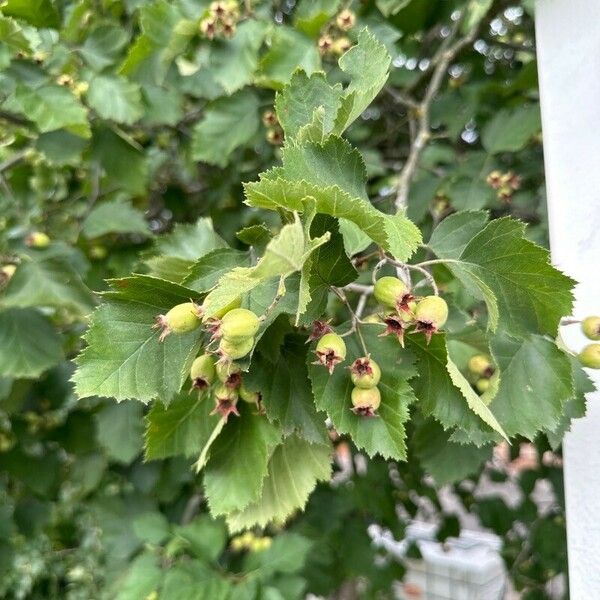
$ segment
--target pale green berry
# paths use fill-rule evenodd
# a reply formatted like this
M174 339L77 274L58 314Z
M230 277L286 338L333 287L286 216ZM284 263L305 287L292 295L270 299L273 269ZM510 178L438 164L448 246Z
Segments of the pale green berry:
M190 373L190 377L194 389L203 390L209 387L214 381L216 372L215 365L215 360L213 356L209 354L203 354L195 359L191 366Z
M476 389L481 393L484 393L489 389L490 385L490 380L485 378L479 378L475 384Z
M315 351L319 363L327 367L331 375L336 365L345 359L347 351L345 343L342 337L334 333L327 333L319 339Z
M378 387L364 388L354 387L351 393L351 399L353 407L353 412L358 415L365 416L374 416L381 403L381 395Z
M468 362L468 368L471 373L482 376L490 376L493 369L493 365L487 356L478 354L471 357Z
M224 338L232 342L240 342L249 338L253 338L258 331L260 325L260 321L257 315L253 312L247 309L241 308L237 308L228 312L222 317L219 328L219 334Z
M351 379L355 387L367 389L375 387L379 383L381 376L381 371L379 365L374 360L367 356L368 357L357 358L350 367L351 375Z
M600 344L596 343L588 345L582 350L578 356L579 360L583 366L593 369L600 369Z
M157 315L154 327L163 329L159 337L159 341L163 341L168 334L173 333L181 334L191 332L200 326L201 322L201 314L200 307L192 302L188 302L177 305L171 309L164 315Z
M255 404L259 404L262 397L260 393L256 391L252 391L247 388L242 384L239 390L239 396L241 400L248 403Z
M398 278L390 276L383 276L375 282L373 294L379 303L389 308L398 308L399 304L403 303L410 295L410 290L406 284Z
M427 296L418 302L414 314L416 325L415 330L421 332L425 333L428 343L431 338L432 334L439 330L446 322L448 317L448 307L444 299L438 296Z
M597 341L600 340L600 317L596 316L590 316L583 320L582 325L582 330L585 335L591 340Z
M41 249L46 248L50 243L50 238L47 234L43 232L35 231L28 235L25 241L26 245L30 247Z
M248 338L245 338L240 341L233 342L226 338L224 338L220 341L219 350L222 356L230 360L237 360L242 358L251 352L254 344L254 340L253 336Z

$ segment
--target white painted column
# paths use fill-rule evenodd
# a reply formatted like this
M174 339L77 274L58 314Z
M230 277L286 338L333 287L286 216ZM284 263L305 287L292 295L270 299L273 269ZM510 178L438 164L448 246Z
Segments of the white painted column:
M575 316L600 315L600 0L536 0L536 25L544 146L552 257L555 264L579 282L576 292ZM575 422L564 443L570 590L571 600L589 600L600 598L600 392L588 396L588 415ZM576 324L562 328L563 338L571 349L580 350L587 342ZM597 370L593 375L598 385L600 378Z

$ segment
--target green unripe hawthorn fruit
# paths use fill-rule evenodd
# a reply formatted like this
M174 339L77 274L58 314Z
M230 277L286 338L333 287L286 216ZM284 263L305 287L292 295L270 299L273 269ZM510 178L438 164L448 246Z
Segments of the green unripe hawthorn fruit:
M315 351L318 360L316 364L322 364L326 366L331 374L337 364L345 360L347 351L345 343L342 337L334 333L326 333L318 342Z
M249 354L253 347L254 343L254 338L252 337L242 339L239 341L231 341L225 337L220 341L219 350L222 356L230 360L237 360L242 358Z
M600 344L596 343L594 344L589 344L579 353L578 357L581 364L586 367L594 369L600 369Z
M252 391L247 388L242 384L239 390L239 396L241 400L248 403L255 404L259 404L262 398L260 392Z
M468 362L468 368L471 373L481 376L488 377L492 374L493 370L493 366L491 362L487 356L478 354L471 357Z
M218 362L216 366L216 372L218 379L228 387L235 389L241 385L242 379L242 372L240 366L228 360L227 360Z
M490 385L490 380L486 378L479 378L475 384L476 389L481 393L485 392L489 389Z
M448 307L445 301L440 296L427 296L418 302L414 313L416 324L415 331L424 332L428 342L430 341L432 334L439 330L446 322L448 317Z
M336 24L340 29L344 31L348 31L353 28L356 22L356 16L354 12L348 9L344 9L337 15L336 20Z
M214 357L208 354L203 354L195 359L191 365L190 374L193 389L204 390L208 388L214 381L216 372Z
M590 316L583 320L582 325L582 330L585 335L591 340L597 341L600 340L600 317L596 316Z
M396 308L410 295L410 291L407 285L398 278L390 276L384 276L376 281L373 292L376 299L379 303L389 308Z
M257 315L248 309L241 308L237 308L228 312L222 317L219 328L219 334L228 341L237 343L254 337L258 330L260 325L260 321Z
M354 387L351 393L351 399L353 407L353 412L358 415L369 417L374 416L381 403L381 395L379 390L376 386L368 389L364 388Z
M13 276L16 271L16 265L12 264L8 264L3 266L0 270L0 285L2 285L9 281Z
M381 376L381 371L379 366L374 360L367 356L365 357L357 358L350 367L351 375L351 379L355 387L367 389L375 387L379 383Z
M42 232L37 231L33 232L27 236L25 242L27 246L34 248L42 249L47 247L50 243L50 238L47 234Z
M201 311L199 306L192 302L188 302L177 305L171 309L164 315L157 315L154 328L161 328L162 331L159 337L159 341L163 341L171 333L181 334L191 332L200 326L201 322Z
M219 384L215 390L215 407L210 414L220 414L226 422L229 416L232 413L239 417L239 413L236 407L238 400L238 393L234 389L230 388L223 384Z

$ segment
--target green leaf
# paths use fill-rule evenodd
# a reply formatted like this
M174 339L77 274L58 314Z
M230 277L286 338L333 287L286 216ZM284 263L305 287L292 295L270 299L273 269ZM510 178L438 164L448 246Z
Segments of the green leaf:
M359 33L358 43L345 53L339 60L339 67L352 78L345 91L341 107L336 118L335 133L340 134L353 122L354 122L371 103L383 87L388 78L391 59L384 44L383 44L365 28Z
M209 461L204 471L204 488L212 516L225 515L235 511L240 511L258 499L267 470L268 463L274 449L281 439L279 428L270 423L264 416L255 414L255 407L239 406L241 416L238 418L230 417L222 433L213 445Z
M234 298L247 293L264 281L277 276L284 278L301 269L312 252L329 238L328 234L316 239L309 239L306 234L298 216L296 214L294 222L283 226L279 234L271 240L267 246L264 255L255 267L238 267L232 270L219 280L218 284L208 295L205 299L203 305L207 315L212 315L228 305Z
M161 512L148 512L142 514L133 521L133 529L136 535L141 540L155 545L159 544L167 538L170 532L169 523L166 517Z
M448 433L443 430L442 426L433 421L429 421L419 426L412 440L415 454L426 471L434 478L437 485L441 486L460 481L469 476L477 473L485 461L492 457L492 446L485 446L480 448L450 442Z
M134 402L125 402L121 404L112 403L108 404L99 412L95 416L97 427L97 438L100 445L105 451L109 458L123 464L129 464L140 454L143 444L143 408L141 404Z
M286 435L296 432L306 440L312 442L322 442L326 440L325 415L317 412L311 392L306 367L306 347L303 336L291 335L286 338L275 362L271 362L261 354L254 355L250 372L244 376L244 385L251 390L260 392L267 417L278 424Z
M88 345L75 360L78 367L73 377L76 393L80 398L95 396L113 397L118 400L137 399L146 403L158 397L167 405L179 391L188 375L190 366L201 345L202 338L199 329L186 334L170 334L163 343L158 340L159 330L153 328L155 317L166 312L175 305L187 301L194 296L194 292L166 281L146 276L139 275L125 279L113 280L111 284L115 290L104 294L107 301L93 313L91 325L85 336Z
M63 258L43 254L39 256L36 254L23 261L18 267L0 299L0 306L24 308L37 306L42 307L51 307L56 309L67 308L75 314L81 316L89 314L94 306L92 295L72 266Z
M332 136L323 144L311 143L286 147L283 154L284 167L266 173L259 182L245 184L246 202L251 206L273 210L304 211L304 199L309 196L315 199L317 212L352 221L373 240L399 260L406 260L416 249L421 240L419 229L402 214L387 215L374 208L367 199L365 189L366 175L360 154L342 139Z
M141 598L145 598L158 588L161 582L163 576L159 563L159 558L148 552L137 557L127 569L122 576L117 579L111 587L113 591L115 600L138 600Z
M294 24L296 28L312 37L318 36L321 29L336 13L340 4L340 0L301 0L297 5L294 16Z
M86 218L82 226L82 233L88 238L93 238L102 236L111 233L135 233L143 235L149 235L149 230L148 225L144 217L143 213L133 208L130 202L123 199L110 200L98 204L94 207Z
M151 268L151 272L157 276L170 281L181 282L187 277L189 270L198 259L216 249L227 247L226 243L214 230L212 222L209 218L201 218L194 224L177 224L171 233L156 238L155 245L150 257L146 259L147 265Z
M232 269L238 267L246 267L250 266L250 257L249 253L229 248L219 248L206 254L201 258L192 266L182 284L201 293L208 291L218 283L219 279Z
M249 553L246 557L244 571L254 572L259 580L268 581L277 573L293 574L302 570L312 546L312 541L297 533L283 532L274 537L271 545L266 551Z
M327 81L324 73L318 72L308 76L302 70L293 74L289 84L277 95L275 104L278 118L287 138L293 138L297 136L301 129L312 122L316 111L320 109L317 116L320 123L321 135L331 132L335 123L335 118L341 105L341 88L338 86L334 88Z
M552 430L556 428L563 413L565 403L574 395L571 365L568 356L557 347L555 343L539 335L531 335L519 340L504 334L493 338L491 342L491 351L501 374L499 389L492 402L491 407L509 435L521 434L531 440L540 429Z
M195 519L186 525L175 528L176 535L183 538L189 543L190 549L197 558L207 561L215 561L222 552L225 546L227 538L226 531L222 520L212 519L209 515L205 514L196 517Z
M349 434L358 448L364 449L369 456L379 455L398 460L406 460L405 425L409 418L409 405L416 399L407 381L415 372L412 366L414 358L411 353L402 349L396 339L390 336L382 338L377 337L383 331L380 325L363 325L361 329L367 350L380 367L382 372L381 380L378 386L381 393L381 404L376 417L366 418L352 413L351 392L354 387L347 369L356 358L366 356L355 335L345 337L347 352L346 360L335 368L331 375L323 365L309 364L309 375L317 408L327 413L337 431L342 434Z
M33 90L19 83L14 92L7 99L3 105L4 109L21 115L33 122L42 133L61 129L65 129L76 135L85 138L89 138L91 134L86 110L69 90L63 87L55 85L44 85Z
M14 19L0 15L0 41L10 47L25 52L30 52L32 48L31 42L25 34L20 26Z
M289 82L296 70L300 69L309 75L321 68L321 61L317 46L312 39L308 37L301 32L287 26L280 26L273 29L269 49L261 58L259 66L259 72L256 78L257 84L279 89Z
M572 288L575 282L549 264L549 252L524 238L525 224L509 218L500 218L491 222L464 245L465 240L481 225L481 213L471 213L476 220L472 223L459 212L442 222L443 233L439 235L434 232L429 245L439 257L445 260L449 269L463 284L469 292L485 299L488 309L488 328L493 331L497 327L517 335L525 335L530 332L555 335L562 316L571 314L573 301Z
M36 378L49 368L59 363L63 359L61 340L48 319L37 311L32 309L9 309L0 312L0 377L29 378Z
M137 121L143 114L143 109L140 89L137 84L129 82L125 78L111 75L98 75L89 82L89 89L86 96L90 107L94 109L102 118L112 120L116 122L131 125Z
M257 20L249 19L240 23L233 38L229 40L219 40L211 49L209 64L215 80L228 94L232 94L238 90L251 83L258 64L258 53L267 29L266 23Z
M541 118L538 104L522 105L515 109L505 109L496 113L494 117L484 128L482 132L482 144L487 151L493 154L504 152L516 152L523 149L527 144L532 136L541 130Z
M101 71L116 61L121 51L127 44L129 38L123 28L116 25L107 24L96 27L86 38L79 50L79 52L90 67L96 71Z
M227 516L227 523L231 533L255 526L263 527L272 522L281 524L296 510L303 509L311 492L318 481L327 481L331 474L331 450L329 445L319 444L312 444L302 438L292 435L276 448L269 462L268 474L264 481L260 499L242 511L233 513Z
M167 406L159 402L154 403L146 418L145 447L145 460L161 459L180 455L191 457L199 454L208 442L215 428L222 421L219 414L209 415L214 407L213 403L203 395L192 394L184 392L179 395Z
M196 562L179 563L167 570L160 594L160 600L229 600L232 584L216 571L209 570L203 565Z
M58 28L60 24L60 18L58 13L51 0L5 0L1 6L2 14L23 20L35 27L42 28Z
M235 149L245 145L252 139L259 129L259 106L258 97L252 92L248 90L241 90L232 96L218 99L206 108L203 119L199 121L195 127L192 142L192 157L197 160L223 167L227 165L230 155Z
M478 434L478 439L474 439L473 443L488 443L492 431L491 423L495 423L494 416L480 399L478 401L469 394L468 400L463 394L467 387L462 379L457 377L454 364L448 368L450 362L444 334L435 334L428 345L423 335L411 334L406 337L407 346L418 358L417 366L419 375L411 382L419 402L419 407L424 416L433 416L446 429L458 427L462 430L473 431L473 435ZM461 388L456 386L451 376L451 371ZM485 416L487 421L482 420Z
M78 136L72 134L65 130L57 130L55 131L46 133L39 136L36 142L36 149L43 153L48 161L54 165L59 166L79 164L81 160L81 154L87 144L86 140Z

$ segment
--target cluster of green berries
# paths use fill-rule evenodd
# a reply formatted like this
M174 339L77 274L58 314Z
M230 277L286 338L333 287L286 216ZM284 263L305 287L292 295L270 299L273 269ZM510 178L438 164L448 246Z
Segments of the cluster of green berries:
M277 116L273 110L266 110L262 115L262 121L267 130L266 138L269 143L276 146L282 146L284 139L283 131L279 123Z
M200 30L203 36L211 40L218 36L230 38L235 34L240 15L239 5L236 0L225 0L223 1L215 1L210 4L207 15L202 18L200 22Z
M356 16L354 12L348 9L344 9L336 15L335 21L329 24L325 33L319 38L318 43L319 52L323 55L331 55L340 56L350 49L352 45L351 41L344 34L352 29L356 23Z
M593 343L588 345L578 354L578 359L583 366L594 369L600 369L600 343ZM600 317L596 316L590 316L582 321L582 330L588 339L596 342L600 340Z
M201 392L212 390L215 406L211 414L219 413L226 421L231 413L239 416L237 405L239 400L256 405L260 411L261 396L260 392L252 391L245 387L241 368L233 361L221 358L217 361L214 355L205 352L194 360L190 369L190 379L192 383L192 388Z
M271 547L272 542L272 538L268 536L262 536L260 537L249 531L248 531L231 539L230 547L233 551L238 552L242 551L259 552L266 550Z
M486 179L487 184L496 190L498 199L504 202L510 202L515 191L519 189L521 185L521 178L513 172L510 171L503 173L495 169L494 171L490 172Z
M382 335L396 335L400 343L404 347L404 336L406 331L412 328L412 332L421 332L425 334L428 344L433 335L446 323L448 316L448 305L441 297L433 295L417 299L412 293L408 285L398 278L390 276L385 276L377 280L374 287L374 295L378 302L388 310L382 317L382 322L386 325L386 329Z
M356 359L349 368L351 379L354 387L351 393L352 411L357 415L370 417L374 416L381 403L381 393L377 386L381 378L381 370L378 364L369 356L365 356ZM341 336L330 331L320 337L315 350L317 360L315 364L320 364L325 366L331 374L337 365L346 359L347 351L346 344ZM316 321L314 331L321 331L327 327L326 323Z
M241 368L234 362L248 355L254 346L255 336L260 326L260 318L250 310L239 307L240 300L236 299L218 314L210 318L205 318L202 306L190 301L177 305L164 314L156 316L154 328L162 329L158 341L163 341L170 333L181 334L188 333L197 329L204 323L208 331L212 334L211 343L218 341L218 348L212 354L206 353L196 358L192 364L190 374L193 389L203 392L215 385L213 392L215 403L214 413L219 412L225 419L232 413L239 415L236 406L239 399L260 406L260 393L246 389L243 384Z
M490 379L495 372L495 368L491 360L488 356L481 354L476 354L469 359L468 364L468 369L471 375L471 379L474 380L473 384L477 391L482 394L488 390L490 385Z

